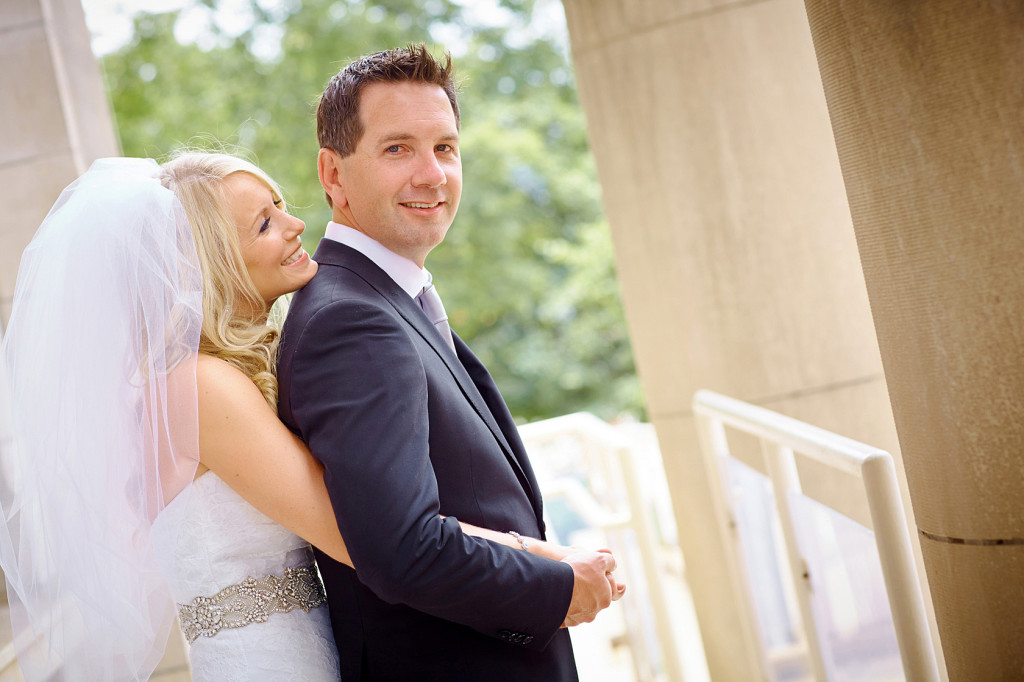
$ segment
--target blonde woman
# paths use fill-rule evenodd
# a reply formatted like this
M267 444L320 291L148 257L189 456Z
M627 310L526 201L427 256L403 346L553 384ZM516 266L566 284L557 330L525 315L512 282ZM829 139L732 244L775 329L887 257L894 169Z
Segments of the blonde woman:
M142 159L101 159L63 192L23 255L10 324L3 342L0 387L7 383L13 438L0 444L4 476L0 492L0 562L6 575L20 661L27 679L146 680L162 655L175 615L181 619L195 680L337 680L337 654L309 542L340 562L351 564L324 486L322 468L276 416L277 384L274 368L278 331L269 316L276 300L308 283L318 268L301 247L302 221L287 213L278 186L254 164L226 154L188 153L161 165ZM574 550L534 540L527 550L559 561ZM467 533L513 547L521 544L507 534L463 525Z

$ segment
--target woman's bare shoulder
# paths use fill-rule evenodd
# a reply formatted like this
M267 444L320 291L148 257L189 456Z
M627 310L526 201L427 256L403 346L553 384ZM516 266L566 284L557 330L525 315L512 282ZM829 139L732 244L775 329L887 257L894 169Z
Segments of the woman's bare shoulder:
M231 486L237 462L251 460L266 444L271 443L280 430L285 429L259 390L243 372L224 360L200 354L196 367L198 402L200 462L216 472Z
M254 403L266 405L263 395L253 382L239 369L223 359L201 353L197 357L196 372L197 386L200 399L200 409L205 411L211 408L218 411L228 410L233 412L239 409L250 409Z

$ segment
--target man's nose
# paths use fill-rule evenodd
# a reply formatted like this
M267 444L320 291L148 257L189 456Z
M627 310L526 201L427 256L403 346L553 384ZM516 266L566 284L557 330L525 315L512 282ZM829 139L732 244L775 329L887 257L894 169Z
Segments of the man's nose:
M445 171L434 154L430 154L422 157L417 166L413 181L413 186L424 186L434 188L439 187L446 184L447 179Z

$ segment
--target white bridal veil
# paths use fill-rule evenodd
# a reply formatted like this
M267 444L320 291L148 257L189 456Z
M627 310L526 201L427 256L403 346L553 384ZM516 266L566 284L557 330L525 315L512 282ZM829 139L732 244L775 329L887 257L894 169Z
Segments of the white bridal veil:
M108 680L147 679L161 658L174 617L174 606L156 562L149 532L156 515L192 481L198 460L195 361L200 332L202 280L192 236L181 204L160 182L161 167L149 159L101 159L63 192L22 256L11 317L0 354L0 452L0 563L6 576L18 657L27 679Z

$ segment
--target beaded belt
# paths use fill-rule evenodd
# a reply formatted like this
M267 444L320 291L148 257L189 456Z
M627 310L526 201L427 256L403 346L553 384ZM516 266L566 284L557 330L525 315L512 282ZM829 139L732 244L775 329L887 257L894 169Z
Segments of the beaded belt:
M321 581L314 566L287 568L282 575L272 575L257 579L250 577L241 583L229 586L211 597L197 597L189 605L178 604L178 613L183 633L190 643L202 636L211 637L223 628L239 628L253 623L264 622L274 613L285 613L297 608L308 611L324 604L326 600Z

